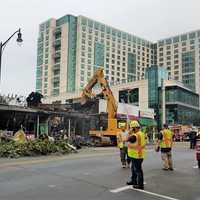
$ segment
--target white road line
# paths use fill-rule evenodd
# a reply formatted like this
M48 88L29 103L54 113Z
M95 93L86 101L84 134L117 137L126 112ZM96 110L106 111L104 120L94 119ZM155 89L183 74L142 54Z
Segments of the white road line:
M140 190L132 188L130 188L139 192L140 192L152 195L153 196L161 197L165 199L172 200L180 200L175 198L174 198L164 195L159 194L144 190Z
M48 187L52 188L56 187L56 185L48 185Z
M199 167L197 166L193 166L194 169L197 169Z
M128 185L128 186L121 187L116 189L110 190L111 193L118 193L132 188L132 185Z
M178 199L164 195L158 194L159 193L154 193L149 191L143 190L135 189L130 185L128 186L126 186L110 190L111 193L117 193L130 189L140 192L152 195L153 196L161 197L165 199L172 200L180 200Z
M124 191L130 189L134 188L133 187L132 185L127 185L129 186L126 186L114 189L110 190L111 193L116 193ZM146 185L146 182L144 182L144 185Z

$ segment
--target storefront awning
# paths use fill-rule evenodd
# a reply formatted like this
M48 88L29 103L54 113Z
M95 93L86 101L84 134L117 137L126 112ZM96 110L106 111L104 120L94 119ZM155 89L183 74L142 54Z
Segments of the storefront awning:
M139 121L140 125L143 126L157 126L157 122L153 119L149 118L140 118Z

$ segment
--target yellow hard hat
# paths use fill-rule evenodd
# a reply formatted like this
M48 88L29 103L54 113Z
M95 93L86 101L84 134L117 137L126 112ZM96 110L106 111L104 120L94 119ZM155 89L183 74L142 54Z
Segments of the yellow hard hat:
M139 125L138 121L134 120L132 121L130 121L130 127L133 128L139 128L140 127L140 123Z

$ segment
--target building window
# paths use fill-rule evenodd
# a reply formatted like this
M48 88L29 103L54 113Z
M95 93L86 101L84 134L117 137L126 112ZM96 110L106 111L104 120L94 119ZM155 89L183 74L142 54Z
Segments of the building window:
M175 65L174 68L174 69L178 69L179 67L179 65Z
M185 35L181 35L181 41L186 41L187 39L187 34L183 34Z
M186 42L182 42L182 46L186 46Z
M167 56L167 60L171 60L171 56Z
M178 48L178 44L176 44L175 43L174 48Z
M196 42L194 40L190 40L190 44L194 44Z

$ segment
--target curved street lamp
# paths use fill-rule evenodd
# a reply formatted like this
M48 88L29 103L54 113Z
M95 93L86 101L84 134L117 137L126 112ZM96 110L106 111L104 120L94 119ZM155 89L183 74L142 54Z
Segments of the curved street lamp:
M16 40L18 44L21 44L23 42L22 38L21 29L20 28L12 34L5 42L0 42L0 82L1 80L1 70L2 58L2 54L4 49L6 45L15 34L18 33L17 36L18 34L17 40Z

